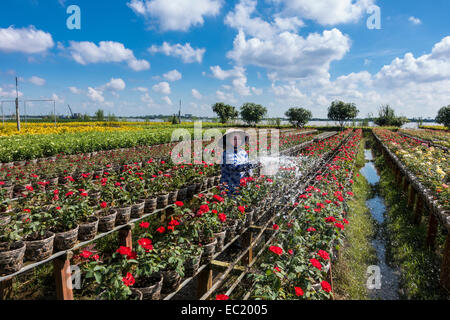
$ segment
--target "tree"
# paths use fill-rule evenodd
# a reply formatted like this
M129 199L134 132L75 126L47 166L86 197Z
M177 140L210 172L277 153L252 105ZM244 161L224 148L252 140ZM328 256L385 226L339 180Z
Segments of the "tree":
M113 113L109 113L108 116L108 121L111 122L117 122L117 118Z
M285 114L286 117L288 117L290 123L294 126L299 127L297 128L302 128L311 120L312 116L312 112L303 108L290 108Z
M83 116L83 121L86 122L90 121L91 119L89 115L85 113Z
M224 124L228 122L230 119L234 119L238 117L239 114L237 110L233 106L227 105L221 102L217 103L212 106L212 110L217 114L220 119L220 122Z
M374 119L374 123L379 126L391 126L400 127L404 124L408 122L408 119L404 117L398 117L395 115L395 111L388 105L384 105L379 108L379 117Z
M95 113L95 117L97 121L104 121L104 111L102 109L98 109Z
M240 113L243 120L250 125L255 125L261 121L267 112L267 109L261 105L253 103L245 103L241 108L241 109Z
M342 129L347 121L354 119L358 115L359 111L356 107L354 103L347 103L340 101L334 101L331 105L328 110L328 118L335 121L340 123L341 129Z
M450 105L443 107L438 111L438 114L436 118L436 122L440 124L442 124L448 128L450 128Z

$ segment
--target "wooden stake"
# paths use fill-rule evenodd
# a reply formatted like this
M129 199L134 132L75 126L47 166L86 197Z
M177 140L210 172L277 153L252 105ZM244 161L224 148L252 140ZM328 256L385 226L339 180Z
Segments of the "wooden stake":
M55 281L56 285L56 295L58 300L74 300L73 296L72 285L72 281L70 264L70 260L73 254L69 251L66 255L57 258L53 260L54 272Z
M407 207L411 209L412 208L413 208L415 201L416 194L415 190L411 184L408 196L408 203Z
M204 294L210 290L213 284L213 271L210 264L208 264L208 266L198 274L198 281L197 296L199 300Z
M423 200L421 196L422 195L417 194L416 199L415 207L414 212L414 216L413 223L417 225L420 224L422 216L423 210Z
M434 246L437 233L438 221L434 214L431 211L429 214L429 221L427 239L427 245L431 248L435 247Z
M249 230L249 231L246 232L243 237L243 244L244 248L246 247L250 247L250 248L247 254L243 257L243 261L245 265L249 265L252 262L253 258L253 248L251 245L253 241L253 232Z
M11 298L12 294L13 279L9 279L11 280L8 280L0 282L0 300L7 300Z
M132 249L132 233L131 226L128 225L128 226L118 231L120 232L118 234L119 238L119 245L122 246Z
M406 174L403 178L403 182L402 187L404 192L407 192L409 185L409 183L407 179Z
M440 280L441 286L447 290L449 293L450 291L450 234L447 234L445 248L443 253L443 257L441 269Z

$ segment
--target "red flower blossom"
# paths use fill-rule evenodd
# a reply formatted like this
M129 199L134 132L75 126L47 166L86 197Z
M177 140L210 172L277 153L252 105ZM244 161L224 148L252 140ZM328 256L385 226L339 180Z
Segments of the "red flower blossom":
M278 230L279 228L280 227L276 224L273 225L273 230Z
M281 248L277 246L273 246L269 247L269 250L274 253L278 255L281 255L283 252L282 248Z
M122 280L125 286L130 286L134 285L135 281L135 280L132 274L128 272L126 276L127 277L123 277Z
M185 204L181 201L176 201L175 204L177 207L183 207L184 205Z
M348 220L344 218L343 221L345 224L349 224L349 221Z
M290 255L294 255L292 254L294 253L292 249L288 250L288 252Z
M225 222L227 218L227 217L224 213L220 213L218 216L218 217L221 222Z
M83 250L80 254L80 257L86 259L88 259L92 254L93 253L87 250Z
M303 296L304 292L303 291L300 287L296 287L294 288L295 290L295 294L298 296Z
M220 295L216 295L216 300L228 300L229 298L228 296L223 294L218 294Z
M322 281L321 284L322 289L326 292L331 292L331 285L326 281Z
M312 227L311 227L307 229L307 232L312 232L316 231L316 229Z
M163 234L165 232L165 228L162 226L160 227L156 230L156 231L160 233L161 234Z
M213 197L216 201L220 202L224 202L224 198L218 195L214 195Z
M146 238L143 238L138 240L138 244L148 252L152 250L153 250L153 248L152 241L150 239Z
M238 210L242 213L246 212L245 211L245 207L243 206L238 206Z
M344 230L345 227L344 226L342 223L336 223L335 226L340 229L343 230Z
M150 226L149 222L141 222L140 225L140 227L145 229L149 228L149 224Z
M336 219L333 217L331 216L324 219L326 220L324 221L329 222L336 222Z
M320 270L322 269L322 266L320 262L316 259L313 258L309 260L313 266Z
M102 202L100 205L100 207L104 209L105 208L107 207L107 203L106 202Z
M319 249L318 254L321 258L325 260L329 260L329 255L326 251L322 250L320 250Z

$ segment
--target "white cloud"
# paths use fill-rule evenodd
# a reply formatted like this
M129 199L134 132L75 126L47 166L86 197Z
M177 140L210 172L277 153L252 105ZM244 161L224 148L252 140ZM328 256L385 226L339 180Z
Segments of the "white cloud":
M38 86L42 86L45 85L46 81L45 79L35 76L32 76L28 81L33 84Z
M4 91L6 90L0 87L0 97L9 98L16 98L16 93L15 89L12 89L8 91ZM21 97L23 96L23 93L19 91L18 92L18 96Z
M64 99L56 94L54 92L51 97L52 100L55 100L56 103L64 103Z
M173 105L173 103L169 97L167 96L166 96L161 99L168 105Z
M132 0L126 4L134 11L137 16L142 16L150 22L158 24L161 30L166 31L188 31L193 26L201 26L204 22L204 17L212 17L218 14L222 5L222 0L169 0Z
M88 87L88 91L87 95L90 100L94 102L104 102L105 100L103 96L103 92L99 90L97 90L91 87Z
M384 66L375 77L379 82L384 83L388 86L401 86L410 83L422 83L433 82L450 79L450 36L443 39L433 47L431 54L426 54L417 58L416 59L412 53L408 53L402 58L397 58L389 65Z
M150 64L145 60L137 60L132 50L126 48L122 43L110 41L101 41L98 46L94 43L85 41L81 42L70 41L70 45L68 49L73 59L79 64L84 65L96 63L126 62L130 68L136 71L148 70L150 68Z
M242 0L235 8L234 12L228 14L225 20L227 24L239 30L235 38L232 50L227 53L227 57L231 59L239 66L250 65L266 68L269 72L269 79L294 79L310 77L317 77L328 78L330 62L342 59L349 50L351 43L350 38L337 29L325 30L322 34L312 33L305 38L292 31L287 22L269 23L258 17L253 18L256 8L256 0ZM279 27L284 24L289 31Z
M422 21L420 19L413 16L409 17L408 21L412 22L413 24L418 25L422 23Z
M37 29L33 25L27 28L15 29L13 25L8 28L0 28L0 51L9 52L21 52L29 54L43 53L52 48L54 44L51 34Z
M144 93L148 92L148 88L142 87L137 87L132 90L137 91Z
M80 94L81 92L81 90L76 87L71 86L70 88L69 86L69 90L74 94Z
M284 4L284 13L286 14L299 16L301 18L313 20L323 25L333 25L345 23L350 23L359 21L366 13L367 9L375 4L375 0L313 0L315 1L307 0L271 0L274 2Z
M214 77L220 80L225 80L231 77L232 81L232 85L234 89L239 95L244 96L251 96L251 91L247 84L247 78L245 74L245 68L241 67L237 67L237 66L232 69L228 70L224 70L219 66L211 66L210 69Z
M103 86L103 88L115 91L121 91L125 89L126 85L124 81L120 78L117 79L113 78L108 83Z
M159 47L155 45L149 48L149 52L154 53L161 53L167 55L165 56L170 56L174 57L181 58L184 63L192 63L196 62L198 63L202 63L204 53L205 53L206 49L202 48L203 49L195 49L191 47L190 43L186 43L185 45L178 44L172 45L166 42L165 42Z
M182 79L182 74L176 70L173 70L163 75L163 77L167 80L172 82L177 81L181 79Z
M203 98L203 97L199 91L195 89L192 89L192 96L197 99L200 100Z
M254 94L258 96L262 95L263 93L263 89L258 88L254 87L251 88L251 89Z
M166 95L170 95L171 91L170 84L167 82L160 82L152 87L153 91Z

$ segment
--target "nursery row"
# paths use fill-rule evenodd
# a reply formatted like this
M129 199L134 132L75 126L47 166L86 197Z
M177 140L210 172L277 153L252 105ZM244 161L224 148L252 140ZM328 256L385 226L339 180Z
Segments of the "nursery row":
M0 167L0 188L7 189L4 193L3 197L7 197L12 194L19 194L28 186L38 189L43 188L47 185L54 186L64 183L67 176L71 176L75 178L85 175L94 176L101 176L104 171L118 171L123 165L134 164L145 164L153 159L162 155L168 155L164 158L169 158L171 151L177 143L177 142L160 145L136 147L128 149L121 149L95 152L87 154L65 155L59 154L55 157L47 159L24 161L6 164ZM314 138L313 131L294 131L296 132L281 133L280 138L280 149L284 150L294 145L302 143L306 141L310 141ZM207 147L212 141L203 141L203 152L208 152ZM259 151L259 143L255 149ZM2 199L1 191L0 193L0 203ZM270 147L270 139L268 142Z
M443 147L450 148L450 132L443 130L429 130L431 129L424 130L404 129L400 129L399 132L410 136L417 137L417 138L425 141L430 142Z
M247 296L254 299L282 300L291 299L327 299L332 296L331 285L327 280L334 249L342 243L345 225L349 223L346 219L346 206L345 201L352 196L353 168L362 134L361 130L357 130L355 134L340 148L338 153L326 167L325 171L319 171L315 177L313 184L307 187L301 195L293 203L294 209L288 213L279 217L273 226L273 230L281 230L276 235L262 257L256 269L249 277L253 283L252 290Z
M448 186L450 177L450 167L449 154L445 151L439 148L429 147L416 140L388 130L379 129L375 129L374 133L389 150L395 154L398 158L426 189L429 189L442 208L447 211L450 207L450 191Z

